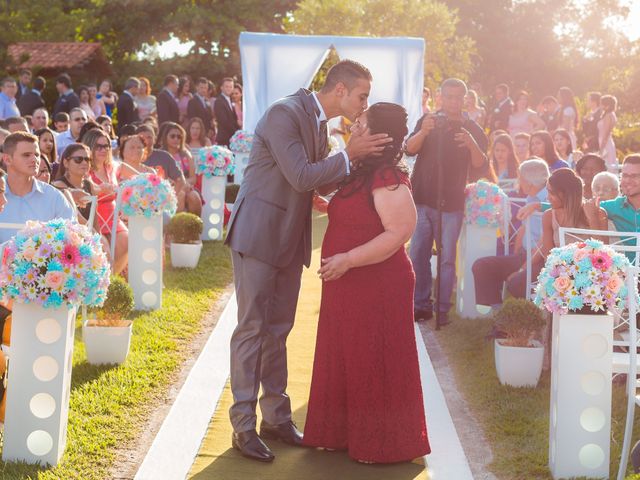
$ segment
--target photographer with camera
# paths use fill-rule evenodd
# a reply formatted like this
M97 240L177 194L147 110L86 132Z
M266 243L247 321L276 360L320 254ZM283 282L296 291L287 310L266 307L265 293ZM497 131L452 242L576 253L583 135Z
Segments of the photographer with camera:
M464 99L467 92L467 86L462 80L451 78L444 81L441 87L442 97L442 109L435 114L424 115L417 123L414 131L407 140L405 147L407 155L417 155L412 177L413 195L418 215L416 228L411 241L410 255L416 277L414 304L414 315L416 322L432 319L434 307L431 298L432 283L431 260L434 239L438 248L440 265L439 292L439 304L435 306L439 318L438 327L449 323L447 314L451 306L451 296L455 279L456 247L462 224L465 199L464 191L470 169L486 168L488 162L486 153L488 141L481 127L463 116Z

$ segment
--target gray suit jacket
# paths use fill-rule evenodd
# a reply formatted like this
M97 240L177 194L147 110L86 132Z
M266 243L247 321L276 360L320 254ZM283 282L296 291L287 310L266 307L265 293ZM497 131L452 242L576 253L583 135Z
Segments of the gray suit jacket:
M241 186L230 220L225 242L234 250L279 268L289 265L302 247L304 256L301 260L309 267L311 255L311 218L313 190L317 187L342 180L347 172L345 160L341 153L325 158L326 152L321 153L315 102L309 91L301 88L297 93L279 100L269 107L256 126L254 142Z

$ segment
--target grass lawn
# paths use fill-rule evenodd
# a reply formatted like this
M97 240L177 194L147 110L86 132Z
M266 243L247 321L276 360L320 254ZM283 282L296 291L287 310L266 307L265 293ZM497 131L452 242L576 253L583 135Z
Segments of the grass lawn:
M491 319L472 320L455 318L453 323L436 333L456 376L457 383L475 416L483 427L487 439L490 443L494 458L489 467L500 480L552 479L548 468L549 397L550 387L550 373L544 371L537 389L500 386L495 369L493 341L484 340L491 327ZM623 386L614 385L613 400L611 457L610 478L616 478L624 429L626 402ZM640 438L640 416L637 412L633 444Z
M118 367L98 367L87 364L79 320L76 331L67 444L64 456L57 467L45 469L31 465L0 462L0 479L63 479L102 480L108 478L119 448L125 448L141 433L149 414L162 400L173 377L187 355L187 345L200 329L202 319L232 280L230 252L219 242L205 242L198 268L194 270L172 269L167 258L164 276L163 308L157 311L139 314L135 318L130 354L126 362Z

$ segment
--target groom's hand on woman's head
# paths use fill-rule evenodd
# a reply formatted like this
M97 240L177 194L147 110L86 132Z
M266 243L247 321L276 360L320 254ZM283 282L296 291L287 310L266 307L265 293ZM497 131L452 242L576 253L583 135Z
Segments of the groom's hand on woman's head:
M376 134L371 135L369 129L367 129L361 133L353 133L350 138L348 143L345 149L350 161L356 163L363 158L372 155L381 155L386 145L394 141L391 137L384 133Z

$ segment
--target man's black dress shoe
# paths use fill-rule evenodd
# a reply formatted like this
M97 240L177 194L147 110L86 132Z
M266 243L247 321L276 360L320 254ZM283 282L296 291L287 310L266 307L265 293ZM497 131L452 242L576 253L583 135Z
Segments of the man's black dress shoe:
M279 440L285 443L296 446L302 446L303 434L298 430L293 422L289 421L279 425L270 425L263 421L262 420L260 427L260 437L267 439Z
M414 310L414 321L417 322L422 323L420 322L425 322L433 318L433 311L431 310Z
M258 435L255 429L253 430L236 433L234 432L232 436L232 447L239 450L242 455L248 458L264 462L270 462L274 460L275 456L269 448Z

